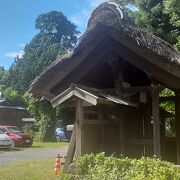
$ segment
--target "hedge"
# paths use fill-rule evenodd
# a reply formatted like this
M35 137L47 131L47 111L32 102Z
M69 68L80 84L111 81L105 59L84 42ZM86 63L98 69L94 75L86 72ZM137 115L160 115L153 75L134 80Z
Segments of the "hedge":
M141 159L120 158L112 157L114 156L107 157L102 153L96 155L94 154L84 155L84 156L77 159L70 167L70 171L73 178L73 179L78 180L146 180L180 180L180 173L179 169L174 166L174 164L155 158L142 157Z

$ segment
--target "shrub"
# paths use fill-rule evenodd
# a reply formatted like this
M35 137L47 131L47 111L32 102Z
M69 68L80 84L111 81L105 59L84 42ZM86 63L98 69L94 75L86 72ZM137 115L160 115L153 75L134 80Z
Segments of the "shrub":
M180 171L171 163L164 161L159 160L161 159L142 157L141 159L119 158L119 159L112 156L108 157L105 157L103 153L99 153L101 154L93 155L95 154L86 155L77 159L72 165L81 169L80 174L73 175L73 179L80 180L145 180L143 179L150 180L176 180L180 179Z

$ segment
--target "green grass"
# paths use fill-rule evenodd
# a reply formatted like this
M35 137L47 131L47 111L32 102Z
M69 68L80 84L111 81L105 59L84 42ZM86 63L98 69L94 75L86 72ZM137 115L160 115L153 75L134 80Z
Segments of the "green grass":
M0 168L0 180L53 180L57 179L53 174L53 170L55 162L55 159L50 158L50 159L39 160L27 161L20 161L17 163Z
M34 142L32 146L28 147L17 147L10 149L0 149L0 153L12 151L23 151L29 149L45 148L56 148L61 147L68 146L69 143L65 142Z
M49 180L53 179L52 180L58 179L53 175L53 170L55 162L55 158L48 158L50 159L37 160L29 161L31 160L22 161L18 161L17 163L10 165L8 165L4 167L0 167L0 180ZM56 148L66 146L69 144L66 142L59 142L61 143L55 142L50 142L46 143L34 142L32 146L33 147L23 148L16 148L8 150L8 149L5 150L1 149L0 153L6 151L22 151L28 149L32 149L36 150L37 148L41 148L45 149L50 148ZM63 160L60 161L63 162Z
M34 142L32 146L28 148L56 148L66 146L70 143L64 142Z

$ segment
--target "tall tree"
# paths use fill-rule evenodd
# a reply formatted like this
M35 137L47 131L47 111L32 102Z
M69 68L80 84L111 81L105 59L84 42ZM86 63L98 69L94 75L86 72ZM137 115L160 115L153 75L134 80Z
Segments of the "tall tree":
M10 84L14 89L23 94L27 89L29 85L35 77L39 75L42 71L44 69L56 59L57 55L63 54L67 49L71 49L77 42L77 35L80 33L76 30L76 26L72 23L60 12L52 11L45 14L42 14L38 16L35 23L35 27L39 32L31 41L30 43L26 45L24 50L24 54L22 58L17 57L11 67L9 71L9 78Z
M138 10L134 11L129 10L128 12L129 14L132 18L135 24L139 27L144 28L152 32L156 35L167 41L171 44L175 46L179 51L180 49L180 44L179 46L180 40L180 10L179 12L180 5L180 1L178 0L123 0L125 1L119 0L113 0L117 3L126 7L126 10L128 4L134 5L137 9Z

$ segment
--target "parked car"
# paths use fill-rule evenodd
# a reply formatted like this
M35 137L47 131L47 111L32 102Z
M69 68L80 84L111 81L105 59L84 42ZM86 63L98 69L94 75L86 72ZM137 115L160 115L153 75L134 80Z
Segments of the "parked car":
M31 146L33 144L33 140L30 135L29 133L25 133L19 128L15 126L0 126L1 130L2 131L8 135L8 137L9 135L14 142L16 147L17 146Z
M11 148L15 146L15 144L13 140L5 133L4 132L0 127L0 148Z
M55 133L56 137L56 141L58 142L65 141L69 141L70 140L70 136L69 132L64 128L66 127L58 127L60 128L56 128Z

